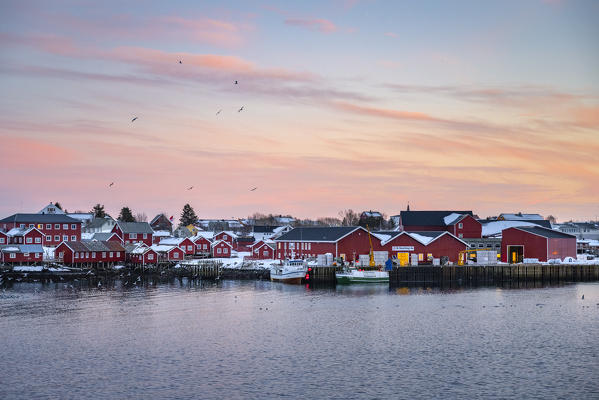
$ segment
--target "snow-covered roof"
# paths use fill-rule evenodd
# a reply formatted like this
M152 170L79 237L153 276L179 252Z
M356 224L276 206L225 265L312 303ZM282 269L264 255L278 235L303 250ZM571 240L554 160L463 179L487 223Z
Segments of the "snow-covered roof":
M502 220L498 221L482 222L482 236L485 237L499 235L504 229L513 228L511 227L540 226L531 222L521 221L517 221Z
M154 237L167 237L171 236L171 233L169 231L159 230L155 230L153 234Z
M163 245L159 244L157 245L153 245L152 244L151 249L159 253L162 253L171 251L173 249L178 248L178 246L168 245Z
M165 245L178 246L180 243L189 238L182 238L168 237L170 238L165 238L161 240L160 239L159 245Z
M237 238L238 235L236 234L232 231L221 231L217 233L212 236L215 237L223 233L224 233L232 237L233 238Z
M223 243L228 246L232 248L232 246L227 242L223 240L219 240L217 241L216 241L212 243L211 242L211 247L214 247L221 243Z
M92 213L68 213L67 216L77 219L83 222L86 222L90 221L94 219L94 214Z
M543 217L539 214L533 214L513 213L503 213L499 215L498 219L502 218L506 220L543 220Z
M461 218L463 214L455 213L451 213L443 218L445 225L451 225L460 218Z
M204 238L210 241L211 241L213 237L213 233L205 231L199 231L197 234L189 238L194 242L200 238Z
M132 254L143 254L152 249L146 245L142 243L130 252Z

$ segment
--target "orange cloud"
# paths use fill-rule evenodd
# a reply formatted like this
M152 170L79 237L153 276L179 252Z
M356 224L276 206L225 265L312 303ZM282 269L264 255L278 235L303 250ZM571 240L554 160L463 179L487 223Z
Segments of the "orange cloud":
M593 107L580 107L571 111L573 115L575 124L583 127L594 128L599 128L599 106Z
M430 121L442 122L443 120L436 118L424 113L418 112L403 111L371 107L361 106L356 105L344 102L335 102L334 105L338 108L345 111L354 112L374 116L400 120Z

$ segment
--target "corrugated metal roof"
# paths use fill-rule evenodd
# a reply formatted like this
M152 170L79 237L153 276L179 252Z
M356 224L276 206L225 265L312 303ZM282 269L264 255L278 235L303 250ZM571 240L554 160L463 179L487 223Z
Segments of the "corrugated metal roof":
M312 241L335 242L355 230L361 227L352 226L350 227L303 227L295 228L276 239L276 241Z
M558 231L546 228L540 227L518 227L514 229L522 230L531 233L548 238L571 238L575 239L577 236L568 234Z
M152 234L153 230L150 225L146 222L120 222L119 220L118 224L123 233L142 233Z
M447 216L453 214L464 214L473 215L472 211L401 211L400 214L402 226L446 226L444 219Z
M69 217L65 215L59 214L47 214L27 213L29 214L21 213L17 213L19 214L14 214L1 220L0 219L0 223L64 223L81 223L81 221L77 219Z

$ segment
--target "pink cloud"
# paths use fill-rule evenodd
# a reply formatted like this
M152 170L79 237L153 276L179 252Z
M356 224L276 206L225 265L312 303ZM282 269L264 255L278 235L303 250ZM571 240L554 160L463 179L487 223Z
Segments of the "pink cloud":
M384 35L389 37L396 38L399 36L395 33L391 32L387 32L385 33L384 34Z
M571 111L574 118L574 123L579 126L583 127L592 128L599 128L599 105L594 107L579 107Z
M294 18L285 19L285 24L290 25L296 26L318 31L325 33L331 33L337 31L337 26L332 22L328 20L324 19L308 19Z
M440 122L444 120L436 118L424 113L418 112L404 111L371 107L361 106L343 102L335 102L334 105L338 108L345 111L354 112L374 116L402 120L427 121L435 121Z

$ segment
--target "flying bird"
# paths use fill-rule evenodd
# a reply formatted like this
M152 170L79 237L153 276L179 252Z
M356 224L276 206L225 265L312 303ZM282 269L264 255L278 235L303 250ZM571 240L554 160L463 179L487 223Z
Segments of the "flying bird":
M243 105L238 111L239 112L243 111L244 107Z
M250 191L254 191L258 188L256 187L255 187L250 190Z
M109 184L109 187L112 187L114 184L114 182L113 182Z
M238 82L236 79L234 83L236 86L238 83Z
M139 117L135 117L130 121L132 122L136 121L138 118Z
M178 63L181 64L182 64L182 60L179 60Z
M193 186L191 186L186 190L192 190L193 188Z
M216 114L217 115L219 115L221 113L222 109L219 109Z

